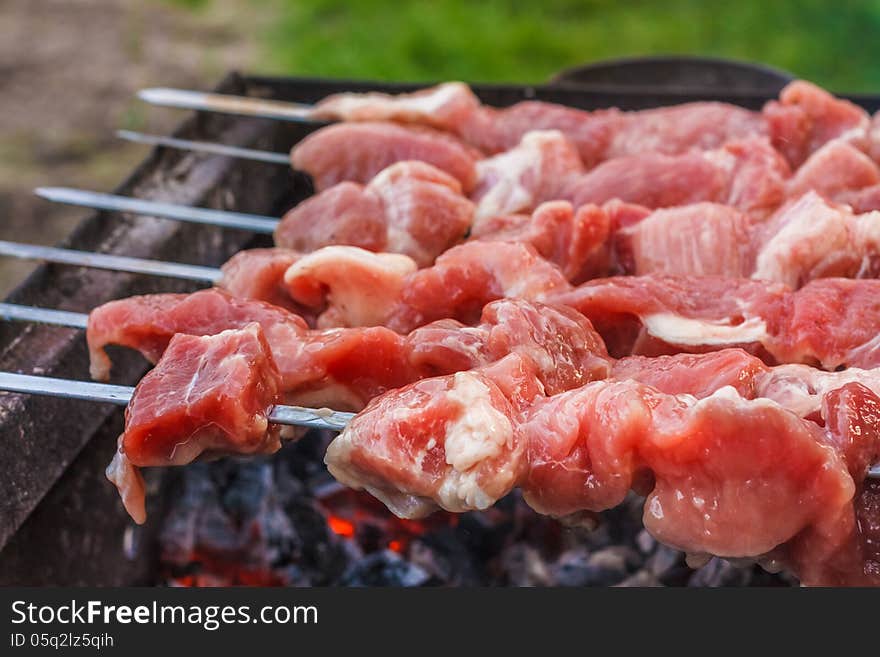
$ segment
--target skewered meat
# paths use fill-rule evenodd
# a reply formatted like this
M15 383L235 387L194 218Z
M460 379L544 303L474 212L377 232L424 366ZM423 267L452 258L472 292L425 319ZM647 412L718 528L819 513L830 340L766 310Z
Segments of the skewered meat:
M315 106L314 117L332 120L357 121L393 121L426 125L439 129L453 132L469 118L480 106L480 102L467 85L461 82L448 82L411 93L403 93L394 95L374 92L358 94L354 93L340 93L325 97Z
M873 367L877 361L875 333L879 320L873 299L880 284L877 280L815 279L797 291L770 281L736 278L653 275L597 279L572 288L560 271L526 244L472 241L449 250L431 267L416 271L415 264L404 256L371 253L351 247L327 247L300 259L285 272L285 286L295 304L318 316L319 327L384 325L404 333L434 320L450 318L472 324L485 304L498 298L516 297L571 306L592 319L614 354L654 354L708 350L731 346L747 346L773 362L805 362L831 369L841 366ZM781 278L798 271L797 283L819 273L871 274L876 268L875 246L865 257L858 249L848 253L814 248L811 260L795 250L791 262L775 262ZM852 244L874 245L875 220L866 214L859 221L841 224ZM783 227L762 249L757 276L770 269L775 252L783 256L791 246ZM815 238L822 248L835 244L825 236ZM839 224L836 214L829 219L832 226ZM351 268L364 273L352 278ZM859 309L858 314L844 311L850 307ZM807 244L811 234L799 238Z
M284 275L291 266L300 259L301 254L290 249L280 248L266 248L262 249L250 249L238 252L221 267L222 277L218 284L234 296L244 299L256 299L303 314L303 309L291 299L289 292L283 282Z
M805 81L794 81L781 91L779 99L767 103L762 112L754 112L732 105L714 102L700 102L633 112L621 112L614 109L589 112L542 101L526 101L501 109L483 106L467 86L461 83L446 83L411 94L336 94L325 99L316 107L316 117L348 121L372 121L387 120L426 125L452 132L486 153L493 154L511 149L531 130L559 130L574 144L587 168L612 158L651 153L675 155L694 150L716 149L731 141L768 136L793 167L798 167L811 154L830 141L842 138L870 151L869 118L864 110Z
M622 271L629 274L640 275L655 273L701 276L714 275L736 277L746 276L753 270L752 222L747 215L729 206L714 203L704 202L677 207L656 210L640 221L618 231L614 237L615 257Z
M866 188L876 186L880 181L880 167L862 151L845 141L836 140L828 143L812 154L796 172L787 185L787 196L791 198L799 196L811 190L830 200L844 200Z
M309 330L298 316L262 302L237 299L215 288L190 294L169 294L135 297L107 303L91 312L87 335L95 378L107 379L111 363L104 350L110 343L136 349L152 362L158 361L174 334L213 335L224 330L243 328L254 320L261 326L281 375L285 402L314 406L328 406L343 410L360 410L373 396L419 379L487 365L515 352L534 360L542 387L550 392L566 388L588 379L606 377L610 364L604 346L587 319L571 309L550 307L521 300L501 300L484 307L479 324L470 328L450 319L430 324L404 336L383 327L348 329Z
M471 115L470 119L456 131L466 141L488 154L496 154L515 148L529 131L560 131L575 149L584 166L591 168L608 157L609 146L616 132L624 123L622 119L624 114L615 109L596 110L591 112L540 101L523 101L508 108L500 109L482 107Z
M766 127L760 114L737 106L718 102L694 102L680 105L625 113L605 154L605 159L653 152L674 155L693 150L710 150L720 148L726 143L766 135Z
M388 315L388 310L400 298L408 277L416 271L416 263L406 256L386 253L374 253L353 247L330 246L304 256L284 272L283 282L292 299L305 307L321 311L317 320L318 327L346 327L383 325Z
M519 143L509 150L477 163L478 182L473 194L476 205L475 227L480 228L480 222L493 217L534 210L541 202L568 199L567 180L582 175L585 170L576 150L571 142L560 131L530 131L524 135Z
M794 292L781 284L752 280L711 277L658 276L618 277L588 282L572 291L548 298L547 302L568 305L580 311L592 321L614 355L655 355L680 352L699 352L734 346L744 346L773 362L814 364L830 371L842 366L872 368L880 364L876 326L880 320L880 280L818 279Z
M710 201L731 205L745 212L766 214L784 200L790 171L786 162L767 140L758 138L737 142L729 142L717 150L691 151L676 155L647 153L613 158L586 172L571 144L560 131L528 132L517 147L477 163L479 182L473 195L476 202L476 223L495 216L531 211L544 201L569 200L577 207L588 203L601 204L615 199L652 208L658 208Z
M669 155L652 153L621 157L609 160L583 175L571 177L567 182L567 198L577 206L587 203L601 204L616 199L652 208L675 206L704 201L720 202L746 212L765 213L776 207L784 198L786 181L790 175L787 163L763 138L728 143L718 150Z
M189 294L163 294L138 296L107 303L90 312L86 333L91 363L90 371L93 378L102 381L109 380L111 362L105 350L107 345L114 344L139 350L149 361L155 363L166 350L170 341L175 334L203 336L213 335L229 329L242 329L252 323L259 323L269 345L295 344L308 329L306 322L298 316L279 307L264 302L239 298L217 289L211 289Z
M351 487L366 490L381 500L398 516L410 518L422 517L439 507L456 512L488 508L515 486L527 467L527 445L513 417L541 393L526 363L517 356L512 356L484 370L463 372L446 377L427 379L375 399L329 446L325 460L330 471L337 480Z
M747 277L784 283L796 288L813 279L828 277L877 277L876 261L880 255L880 214L853 215L848 207L832 205L811 191L783 206L767 221L758 221L727 206L705 203L655 211L640 222L620 230L615 236L615 254L622 271L638 275L661 273L681 275Z
M310 174L317 191L323 191L343 181L366 183L384 169L398 161L417 160L432 165L457 179L466 193L470 192L476 184L475 162L481 155L446 133L427 128L402 126L392 123L364 122L331 125L320 129L299 142L291 152L292 168Z
M434 266L420 270L406 278L396 304L389 304L385 324L391 328L403 332L431 321L451 317L467 323L473 322L484 305L493 300L503 298L521 298L539 301L552 293L567 290L570 286L557 267L540 257L531 246L520 243L492 242L470 242L451 249L438 258Z
M650 386L668 394L686 394L702 399L727 386L734 388L740 396L749 399L759 396L766 397L779 401L774 395L758 394L758 377L772 370L763 361L741 349L729 348L714 352L695 354L685 353L652 357L628 356L616 361L613 366L612 377L619 380L631 380ZM803 366L780 366L776 369L787 367L807 367ZM789 405L782 403L785 408L792 410Z
M140 467L188 464L198 457L211 457L230 453L237 454L271 453L280 448L279 428L269 424L267 417L269 410L281 398L281 377L260 325L254 323L211 336L174 335L154 369L141 380L127 408L125 430L119 440L119 448L108 470L108 477L119 487L126 507L137 522L144 522L143 482L136 470Z
M510 215L496 217L483 222L473 229L471 239L494 242L505 241L528 244L534 248L540 256L556 265L568 281L577 284L598 276L606 275L610 269L610 238L615 227L625 212L629 211L631 220L634 206L616 202L601 207L591 204L582 206L575 211L568 201L556 201L541 204L531 215ZM646 209L638 209L639 214L651 212Z
M877 261L880 256L880 213L853 215L847 207L833 207L812 191L779 210L765 226L759 227L755 234L755 240L758 244L753 278L783 282L792 287L797 287L812 279L832 277L876 277L878 273Z
M407 161L394 164L380 172L365 186L350 182L342 182L299 204L285 215L275 232L276 245L302 252L310 252L328 245L350 245L376 252L400 253L413 258L419 266L428 266L441 253L462 239L473 222L474 205L462 194L461 185L455 178L428 164L416 161Z
M770 126L770 131L774 138L774 145L782 151L794 168L798 167L813 153L830 141L839 139L852 142L862 148L868 148L870 118L862 108L845 100L836 98L826 91L806 81L798 80L787 85L780 93L779 100L769 102L762 111Z
M686 394L669 394L635 381L602 380L549 397L537 395L525 385L521 365L503 361L490 369L427 380L378 397L332 442L325 459L332 473L345 484L368 490L403 517L420 517L438 507L456 511L485 508L518 484L535 510L570 519L618 505L630 489L646 491L645 524L658 539L687 551L782 561L793 567L806 583L851 583L872 581L864 569L866 548L855 517L865 506L854 494L868 464L880 451L875 416L863 415L858 425L851 413L880 402L875 394L856 384L847 384L824 396L824 417L833 419L826 428L801 418L769 399L749 399L728 386L709 392L702 399Z
M437 506L456 511L487 507L517 484L536 510L571 519L618 504L629 488L649 491L645 525L661 540L690 551L780 561L791 566L806 583L864 583L872 545L853 518L872 519L873 487L859 488L854 512L852 498L868 466L880 455L880 400L868 389L848 381L848 373L829 373L800 383L810 389L810 405L786 392L796 378L796 367L769 369L741 351L666 359L629 359L618 364L608 380L608 361L594 339L559 341L560 332L541 322L542 308L531 308L524 328L553 339L542 351L501 349L509 354L489 366L424 381L389 392L371 402L327 451L328 467L342 482L370 490L403 517L421 516ZM135 517L143 518L141 466L187 462L205 449L241 453L276 449L276 436L256 409L278 401L283 384L258 324L208 338L175 336L153 373L144 379L132 402L120 451L109 471ZM520 301L494 304L496 344L510 344ZM778 404L764 392L777 395L813 417L814 399L821 399L822 426ZM587 345L587 358L554 360L562 346ZM661 391L694 382L699 376L705 387L693 395ZM548 376L566 369L581 375L563 375L552 384ZM243 447L230 436L249 436ZM181 452L179 436L190 436Z
M539 300L547 293L569 288L569 284L555 266L541 258L530 246L520 243L469 242L451 249L439 257L433 266L417 271L415 263L405 256L373 253L352 247L328 247L304 256L285 272L284 283L292 301L318 314L318 327L344 327L386 325L401 332L407 332L430 321L451 318L470 323L476 320L483 306L495 299L511 297Z

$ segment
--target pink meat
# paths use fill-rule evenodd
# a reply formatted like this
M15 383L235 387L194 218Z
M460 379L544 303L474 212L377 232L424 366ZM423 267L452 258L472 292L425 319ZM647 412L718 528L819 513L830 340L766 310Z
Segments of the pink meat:
M585 169L572 142L560 131L549 130L545 131L530 131L523 136L520 142L509 150L481 161L477 165L478 184L471 195L476 204L476 214L475 229L479 229L483 221L496 217L521 212L530 212L543 202L568 198L567 181L581 174Z
M747 277L778 282L797 288L814 279L831 277L868 278L877 276L880 257L880 215L854 215L847 207L831 204L812 191L785 204L766 221L756 220L727 206L707 203L657 210L639 222L622 229L614 235L615 257L621 271L631 274L717 275L731 277Z
M605 158L610 143L624 115L617 109L598 110L592 112L541 101L524 101L507 108L500 109L484 107L471 114L467 122L463 123L458 131L462 138L486 153L493 154L513 149L528 132L537 130L544 131L559 131L573 145L584 165L589 168Z
M656 210L639 222L618 231L614 237L615 255L621 269L626 273L639 275L657 273L681 275L743 277L751 274L753 267L752 223L748 216L731 207L714 203L704 202L678 207Z
M557 267L540 257L532 247L522 243L492 242L474 241L455 247L438 258L435 265L407 276L400 289L399 302L389 309L386 325L398 331L405 332L436 319L453 318L468 323L475 321L483 307L491 301L508 297L539 301L548 295L568 289L570 285Z
M307 330L307 325L300 317L281 308L264 302L237 298L219 289L209 289L190 294L160 294L131 297L103 304L90 313L87 330L87 339L90 353L92 378L105 381L109 378L111 363L105 351L106 345L115 344L138 350L151 362L157 362L166 349L173 336L179 333L200 336L213 335L229 329L241 329L254 322L260 325L269 344L294 344Z
M725 386L732 386L740 396L749 399L757 396L758 376L771 371L761 360L741 349L725 349L715 352L700 354L680 354L651 357L631 356L620 359L613 366L612 377L619 380L632 380L650 386L668 394L689 394L699 398L707 397Z
M840 203L849 205L855 213L865 213L880 210L880 184L858 189L854 189L840 192L835 195L835 201Z
M156 366L139 383L126 410L125 430L119 440L119 448L108 470L108 477L120 488L126 508L137 522L142 523L145 519L142 481L135 468L187 464L200 457L215 457L219 455L271 453L280 448L279 429L268 422L270 408L281 399L281 377L259 324L254 324L203 337L179 334L173 337Z
M620 361L613 375L629 378L592 381L547 397L534 384L533 373L518 356L511 356L490 367L426 380L376 398L329 447L326 458L329 469L342 483L371 492L402 517L420 517L438 508L456 511L485 508L518 485L534 509L574 523L621 503L631 489L647 494L645 525L661 541L687 551L751 559L792 569L806 584L877 584L877 495L871 482L863 483L866 467L880 456L880 398L862 386L842 380L822 395L822 423L806 419L771 400L758 397L756 383L771 371L743 351L729 350L714 354Z
M784 198L786 180L790 174L787 164L765 139L754 139L743 142L731 142L718 150L669 155L655 153L621 157L607 161L585 174L567 179L565 196L577 206L587 203L601 204L616 199L650 208L660 208L709 201L729 205L745 212L764 213L778 205Z
M473 221L474 206L462 193L461 186L457 180L433 166L417 161L395 163L381 172L365 186L350 182L340 183L302 202L285 215L275 232L275 243L280 246L307 253L328 245L349 245L372 251L400 253L410 256L421 266L428 266L441 253L462 239Z
M395 95L375 92L365 93L341 93L328 96L318 103L312 113L317 118L344 121L390 121L421 124L444 130L454 132L480 108L480 102L467 85L460 82L449 82L410 93L404 93Z
M743 346L770 362L813 364L832 371L840 366L870 368L880 365L880 351L876 328L880 325L880 281L831 278L812 281L798 291L792 291L784 285L764 281L707 277L644 276L601 279L584 284L572 291L552 296L547 301L572 306L590 319L605 341L612 355L655 355L685 352L705 352L727 347Z
M381 171L394 163L406 160L419 160L432 165L457 179L465 192L470 192L476 184L475 162L480 157L478 153L446 133L419 126L404 126L392 123L366 122L335 124L319 129L297 144L291 152L291 163L294 169L305 172L312 177L317 191L322 191L344 181L366 183Z
M814 279L831 277L862 278L876 277L879 271L877 266L880 255L880 214L853 215L848 207L831 204L815 193L811 191L781 207L766 223L755 226L752 235L754 258L753 278L782 282L795 289Z
M827 199L843 199L860 190L880 184L880 167L866 154L845 141L831 141L817 150L801 165L787 185L787 197L794 198L812 190Z
M576 284L597 276L607 274L610 266L610 238L612 222L611 214L606 209L591 204L582 206L575 211L571 204L565 201L543 203L530 215L512 215L495 217L483 222L473 230L470 239L495 242L502 241L519 242L531 245L543 258L558 266L567 280Z
M813 281L790 296L782 318L773 318L773 336L769 350L779 362L804 363L817 365L829 370L845 367L873 368L880 366L880 341L877 328L880 324L880 280L821 279Z
M290 249L279 248L240 250L221 267L222 277L218 284L237 298L261 300L297 312L303 310L292 301L283 283L283 277L288 268L300 259L301 254Z
M720 148L728 142L766 135L766 125L759 113L729 104L716 102L695 102L674 106L626 113L620 121L605 155L605 159L650 153L679 154L694 150L710 150Z
M869 127L869 117L863 109L848 101L836 98L826 91L806 81L798 80L786 86L780 94L778 101L771 101L763 108L763 114L768 123L774 145L783 153L794 168L799 167L809 156L831 140L842 139L852 142L861 148L866 147L867 132Z
M373 194L366 193L364 185L346 181L334 185L315 195L304 200L286 213L274 233L274 239L277 246L301 252L309 252L325 246L336 244L355 246L372 251L382 251L387 243L387 224L384 207L380 198Z
M528 437L530 466L523 487L525 498L537 511L563 517L609 508L621 502L631 487L648 489L644 518L646 527L658 540L690 552L735 557L761 557L781 546L803 555L788 559L805 583L822 584L826 579L820 574L830 557L849 541L855 529L852 499L855 486L840 454L826 443L825 431L767 400L745 400L728 387L699 401L689 396L667 395L632 381L595 383L536 403L523 429Z
M527 468L527 446L514 419L520 410L542 393L527 363L514 354L491 367L425 380L391 392L372 401L329 446L325 458L328 469L337 480L353 488L366 490L386 504L393 513L403 518L420 518L439 508L456 512L488 508L515 486Z

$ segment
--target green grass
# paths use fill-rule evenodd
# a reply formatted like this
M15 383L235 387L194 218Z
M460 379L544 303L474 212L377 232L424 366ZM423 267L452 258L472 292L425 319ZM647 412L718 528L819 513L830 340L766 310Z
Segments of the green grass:
M880 91L880 1L804 0L797 2L769 0L710 1L684 0L617 1L611 0L546 0L522 3L511 0L403 2L314 0L242 0L252 12L263 12L268 27L256 36L262 49L260 70L280 74L412 80L460 79L480 81L541 81L562 68L602 58L659 53L689 53L732 57L769 63L839 91ZM203 5L201 11L210 11L211 0L165 0L190 5Z

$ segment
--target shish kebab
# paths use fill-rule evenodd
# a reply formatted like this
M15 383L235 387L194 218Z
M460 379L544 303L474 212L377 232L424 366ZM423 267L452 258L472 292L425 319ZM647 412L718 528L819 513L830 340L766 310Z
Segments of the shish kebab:
M828 427L798 417L769 400L748 400L730 386L691 395L668 394L655 376L668 377L668 365L658 369L651 359L636 364L660 389L641 384L638 376L622 380L560 379L557 393L542 387L530 356L511 354L491 366L416 383L380 396L351 421L327 451L326 463L341 482L371 491L402 517L420 517L439 506L455 512L487 507L518 484L535 510L571 520L616 504L631 486L649 493L644 522L659 539L691 552L758 558L767 563L792 566L806 583L864 583L877 580L863 561L870 558L871 528L857 525L876 492L874 484L852 485L862 480L880 440L875 419L853 415L855 400L871 403L878 398L859 385L849 384L824 396ZM274 452L281 444L266 415L278 395L279 375L258 323L208 337L175 335L157 365L140 383L129 406L119 452L107 472L132 509L143 500L143 481L130 459L139 465L184 464L201 454ZM571 430L588 444L589 461L566 447ZM681 486L693 500L699 519L681 501ZM682 462L706 475L682 479ZM625 459L603 436L614 443L639 452ZM733 373L740 371L745 352L734 352ZM693 365L687 360L677 366L692 380ZM186 386L186 395L167 395L168 387ZM584 425L562 421L573 412ZM182 445L181 434L201 438ZM760 491L753 490L753 476L763 481ZM851 443L854 434L873 444ZM217 399L236 400L231 410ZM158 462L149 461L159 450L165 456ZM644 480L644 467L656 477ZM226 427L233 432L217 442ZM164 449L173 446L170 459Z
M156 105L303 122L349 121L392 121L446 131L489 155L510 148L530 129L559 129L576 145L581 159L589 167L607 159L655 150L675 154L695 148L714 148L728 141L756 136L768 136L795 168L826 139L846 134L852 140L866 140L870 118L864 110L800 79L784 87L777 100L769 101L759 113L724 103L698 102L658 109L623 113L615 109L590 112L543 101L524 101L503 109L483 105L465 83L450 82L409 93L336 93L313 105L163 88L141 90L139 98Z
M78 400L109 403L124 406L129 403L134 388L86 381L78 381L0 371L0 391L54 396ZM268 415L269 420L276 424L318 429L342 430L355 414L323 408L317 409L287 405L275 405ZM85 329L88 323L88 314L29 307L0 302L0 319L37 322L52 325L72 328ZM880 463L868 469L866 477L880 479Z
M467 323L476 321L483 306L496 299L516 297L574 308L594 322L615 354L710 350L747 345L770 358L770 362L812 363L830 371L839 367L875 368L880 364L880 352L873 347L880 319L880 308L873 302L880 293L879 279L817 278L796 289L776 281L717 276L684 276L659 273L594 279L574 287L554 264L540 257L535 250L521 243L471 242L451 249L432 266L418 271L411 260L396 254L375 254L352 247L327 247L305 255L287 250L257 249L238 253L220 271L203 268L107 255L55 250L50 247L20 247L12 242L0 245L8 254L54 259L68 263L214 282L238 298L267 301L306 316L314 327L385 326L403 334L432 321L451 318ZM855 305L863 309L856 315L844 310Z

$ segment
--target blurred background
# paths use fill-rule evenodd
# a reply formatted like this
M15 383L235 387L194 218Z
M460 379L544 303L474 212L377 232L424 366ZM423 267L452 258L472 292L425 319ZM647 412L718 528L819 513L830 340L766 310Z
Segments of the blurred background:
M543 0L538 4L507 0L402 2L314 0L0 0L0 238L53 244L70 230L84 211L45 204L32 196L29 189L42 183L111 190L145 153L142 147L123 144L112 136L116 128L167 132L182 118L178 112L148 108L132 98L140 86L212 87L230 69L275 74L428 81L441 80L540 82L563 68L600 59L635 55L681 53L723 56L772 64L838 92L880 92L880 0L851 0L833 3L821 0L740 0L736 2L685 0ZM0 296L6 293L30 266L0 260Z

